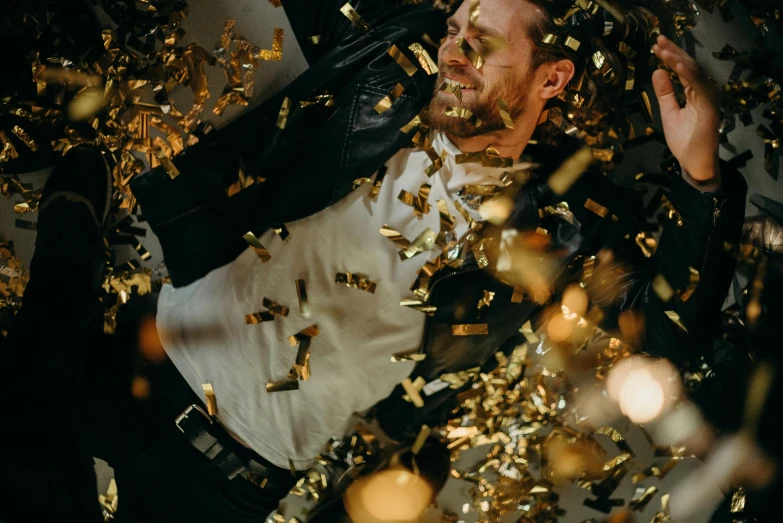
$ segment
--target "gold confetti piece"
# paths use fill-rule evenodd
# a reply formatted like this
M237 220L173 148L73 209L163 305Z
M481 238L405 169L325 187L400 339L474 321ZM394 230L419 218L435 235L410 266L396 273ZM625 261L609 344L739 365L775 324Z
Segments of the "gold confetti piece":
M438 307L430 305L423 301L419 300L409 299L405 299L400 302L401 306L407 307L430 315L436 311Z
M416 130L420 127L422 123L420 115L417 115L409 122L400 129L400 131L406 134L410 134L412 131Z
M310 317L310 312L308 300L306 290L305 280L301 279L297 279L295 282L299 304L299 310L303 317L308 318Z
M484 63L484 59L478 52L474 50L464 38L463 36L459 36L455 43L459 52L464 55L477 70L481 68Z
M654 254L657 247L657 242L655 239L644 232L641 232L636 235L635 240L636 244L641 248L643 254L646 258L650 258Z
M304 340L308 340L317 336L320 334L320 330L317 325L314 324L304 329L298 333L288 337L288 341L290 346L295 346L299 344Z
M414 349L412 350L393 354L391 357L391 362L416 361L414 362L422 361L426 358L426 354L419 352L419 349Z
M475 258L477 263L480 268L487 268L490 263L485 251L487 246L490 244L491 240L486 238L475 243L471 246L471 250Z
M399 255L402 260L407 260L421 253L434 249L436 241L437 234L428 227L418 235L414 241L405 249L399 252Z
M69 103L66 109L67 117L73 121L79 121L86 120L96 114L104 106L104 89L97 86L95 87L85 87L79 91Z
M683 221L681 215L671 202L666 195L662 195L661 200L661 206L666 212L668 219L674 221L677 227L683 227Z
M368 195L368 198L374 201L377 201L377 198L380 192L385 175L388 170L386 166L382 166L377 172L375 181Z
M396 45L392 45L387 53L392 57L405 72L409 76L413 76L418 70L414 64L410 61Z
M514 285L511 300L512 303L522 303L524 299L524 292L522 286Z
M421 408L424 406L424 402L419 392L413 385L410 378L405 378L401 383L406 393L410 400L417 408Z
M514 123L512 119L507 105L502 99L498 99L496 102L497 107L503 121L505 127L511 129L515 129Z
M541 40L541 43L550 45L554 45L556 44L558 39L557 35L551 33L547 33L549 34L544 35Z
M653 290L660 299L664 302L668 302L674 295L675 291L668 282L662 275L657 274L651 283Z
M288 316L290 310L286 307L265 297L264 297L262 302L264 307L270 310L274 314L284 316Z
M688 284L686 288L680 292L680 297L681 301L686 302L692 295L695 291L700 279L699 272L695 269L689 266L689 280Z
M432 75L438 73L439 69L437 64L423 47L420 43L414 42L408 46L408 49L412 51L421 65L421 67L428 75Z
M591 57L592 62L597 69L602 69L606 61L606 55L601 51L596 51Z
M273 382L268 382L265 387L267 392L269 393L286 391L297 390L299 389L299 382L294 379L286 379Z
M571 36L567 36L564 45L576 51L578 50L581 44L581 42L575 38Z
M740 513L744 511L746 503L746 498L745 491L743 487L738 487L732 495L730 510L731 513Z
M275 319L274 314L270 311L262 311L258 312L245 315L246 324L256 324L268 321L272 321Z
M452 326L452 335L457 336L487 335L488 335L488 324L456 324Z
M102 494L98 496L99 503L105 511L112 515L116 513L118 508L118 490L116 482L114 478L111 478L106 494Z
M281 129L284 129L287 122L291 105L291 100L287 97L285 97L281 105L278 115L276 126Z
M422 217L430 212L431 206L427 201L431 188L430 184L424 184L419 188L418 197L402 189L398 197L398 199L405 204L412 207L415 215L419 217Z
M311 375L310 368L310 342L311 338L306 338L301 340L297 353L297 356L294 364L291 369L289 377L295 377L299 380L308 381Z
M608 209L588 197L584 205L585 208L593 212L602 218L605 218L609 213Z
M18 125L14 125L11 131L20 140L33 152L37 151L38 147L37 143L27 134L25 130Z
M634 89L635 81L635 66L631 63L626 63L626 77L625 90L629 91Z
M376 288L376 283L369 280L366 275L355 273L343 272L345 273L336 273L335 282L370 293L374 293Z
M273 227L273 231L284 241L288 238L290 234L288 230L284 224L277 227Z
M375 111L380 114L381 114L388 110L392 106L393 102L399 98L404 91L404 87L399 83L397 83L390 93L386 96L374 106Z
M248 244L253 248L256 254L263 264L267 262L272 258L268 251L260 242L256 236L250 231L249 231L242 236Z
M321 35L313 35L309 37L310 42L314 45L318 45L320 43Z
M206 401L207 411L210 416L217 416L217 405L216 398L212 384L207 383L202 385L202 389L204 393Z
M555 194L560 195L564 194L583 174L591 165L594 160L592 150L588 147L583 147L563 163L549 178L547 182L549 186Z
M358 178L353 181L352 185L352 189L355 190L365 184L370 184L372 183L372 179L367 177L361 177L363 178Z
M482 298L478 301L477 309L480 310L484 307L489 307L495 296L495 292L487 291L489 290L484 290L484 294Z
M371 28L367 23L351 5L350 3L346 3L345 5L340 8L340 10L356 28L363 32L367 31Z
M682 321L678 313L672 310L668 310L664 312L668 318L676 325L687 334L688 330L684 323Z
M259 50L255 57L260 60L271 61L278 61L282 60L282 51L284 32L282 28L274 28L272 48L271 50Z
M463 218L466 222L471 230L476 230L479 226L478 222L475 221L470 214L464 207L459 200L454 200L453 202L458 212Z
M0 141L2 144L2 151L0 151L0 163L8 161L12 159L18 158L18 153L12 143L8 138L4 130L0 130Z
M432 432L432 429L428 425L423 425L420 430L415 441L411 448L411 452L415 455L417 455L423 446L429 436Z
M634 494L629 503L629 509L636 511L640 511L644 509L647 504L654 496L658 490L654 485L646 488L642 487L637 487Z
M439 89L441 91L445 91L450 93L457 97L458 101L462 104L462 90L460 86L456 84L447 82L444 81L441 85Z
M394 243L398 247L402 249L406 249L410 246L410 242L401 235L399 231L391 228L385 224L379 231L382 235Z
M443 232L449 231L454 228L455 220L450 214L446 201L441 199L436 201L436 204L439 212L440 222L440 231Z
M171 179L175 179L180 173L179 171L167 155L165 151L161 148L157 147L154 154L167 173Z

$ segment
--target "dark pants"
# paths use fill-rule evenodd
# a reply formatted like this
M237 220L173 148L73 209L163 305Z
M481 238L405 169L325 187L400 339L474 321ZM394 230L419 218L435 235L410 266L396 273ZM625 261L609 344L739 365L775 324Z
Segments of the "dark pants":
M196 399L170 362L157 365L145 363L136 350L137 319L145 312L154 311L154 298L133 296L119 316L116 336L102 335L103 310L98 298L101 236L85 205L59 199L52 202L39 218L36 248L23 304L6 339L0 343L0 521L73 522L103 521L98 503L93 456L106 460L114 468L119 494L118 520L146 522L261 522L294 483L269 485L263 490L241 478L228 480L190 445L174 424L174 417ZM151 383L151 395L143 401L129 394L133 376L145 376Z

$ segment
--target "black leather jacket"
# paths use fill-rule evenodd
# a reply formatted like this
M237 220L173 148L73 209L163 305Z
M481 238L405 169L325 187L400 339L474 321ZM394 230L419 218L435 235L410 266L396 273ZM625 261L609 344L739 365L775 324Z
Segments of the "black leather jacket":
M369 177L412 138L400 131L430 100L435 78L420 70L409 77L387 52L393 43L416 63L407 46L419 41L434 58L438 51L425 41L438 41L446 29L443 14L423 4L402 6L385 0L359 0L351 3L372 28L367 33L355 28L340 11L343 0L283 0L283 5L310 67L280 94L185 152L175 162L182 174L173 180L160 168L139 176L131 184L144 215L159 238L173 285L182 286L235 259L247 246L242 237L248 230L259 234L271 227L309 216L338 201L352 190L353 179ZM543 165L537 176L519 195L510 225L521 230L547 229L561 274L555 286L556 291L574 279L572 269L580 259L606 247L632 268L622 280L620 296L608 308L608 327L618 312L633 308L643 312L647 323L643 350L681 362L708 345L734 270L732 247L738 245L744 211L746 186L739 173L723 165L723 190L716 194L701 193L676 175L669 198L682 217L682 227L668 220L656 255L646 260L634 240L639 229L631 198L597 171L584 175L565 195L556 197L546 185L546 176L568 155L568 151L529 146L524 153ZM497 350L509 351L520 342L518 328L529 319L535 320L542 307L533 302L511 303L512 288L496 279L492 273L468 262L460 269L439 272L429 299L438 309L427 321L421 349L426 355L410 376L433 380L442 374L480 366L491 367ZM374 410L383 427L396 439L415 434L423 422L438 424L450 409L458 390L447 389L427 397L423 409L404 401L399 387ZM677 290L687 287L690 266L699 271L700 283L687 302L675 298L665 305L651 289L650 280L659 273ZM456 323L488 323L488 336L453 336L451 326ZM539 217L539 209L565 200L577 221L567 221L555 216ZM248 176L265 178L229 198L226 188L237 180L240 167ZM379 115L373 108L399 81L406 89L387 111ZM293 101L284 130L275 126L283 98ZM300 101L311 100L327 91L334 95L333 103L300 107ZM476 305L486 289L496 293L490 309L478 312ZM588 197L610 211L605 219L583 207ZM666 310L675 310L689 330L687 335L665 315ZM310 41L312 34L321 36L317 46Z

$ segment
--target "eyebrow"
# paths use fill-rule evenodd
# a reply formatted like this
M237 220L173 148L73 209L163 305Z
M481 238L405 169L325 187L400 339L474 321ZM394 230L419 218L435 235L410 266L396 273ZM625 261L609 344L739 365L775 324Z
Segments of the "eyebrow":
M472 32L478 35L489 36L500 36L500 32L496 30L490 28L479 24L480 25L473 26ZM456 29L460 29L460 24L452 17L447 20L447 25L452 28Z

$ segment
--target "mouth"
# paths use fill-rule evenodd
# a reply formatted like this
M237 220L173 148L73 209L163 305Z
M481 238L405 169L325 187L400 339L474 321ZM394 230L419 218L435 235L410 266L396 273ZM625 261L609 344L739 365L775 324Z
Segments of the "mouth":
M444 82L449 85L453 85L457 86L463 90L474 90L475 86L471 84L458 81L445 76L444 77Z

